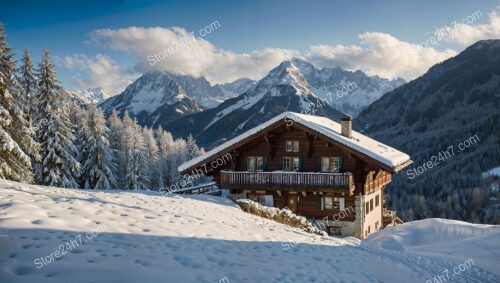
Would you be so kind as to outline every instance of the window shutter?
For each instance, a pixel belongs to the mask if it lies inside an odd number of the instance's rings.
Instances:
[[[280,157],[279,160],[279,170],[283,170],[283,157]]]
[[[343,172],[343,156],[340,156],[339,159],[339,172]]]
[[[301,157],[299,157],[299,171],[302,171],[302,164],[303,158]]]
[[[321,164],[321,157],[318,157],[317,160],[317,164],[318,172],[321,172],[322,171]]]
[[[263,159],[262,170],[265,171],[267,170],[267,156],[263,156]]]
[[[322,210],[323,210],[322,203],[322,197],[319,197],[317,200],[317,209]]]

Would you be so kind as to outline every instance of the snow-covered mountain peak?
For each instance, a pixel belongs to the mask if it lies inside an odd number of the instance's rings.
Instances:
[[[290,61],[298,70],[299,70],[301,74],[306,75],[307,75],[314,71],[315,69],[315,67],[311,64],[307,62],[302,59],[295,57]]]
[[[298,67],[291,61],[288,60],[283,62],[275,68],[268,73],[258,84],[254,90],[254,94],[263,94],[269,92],[274,96],[290,94],[288,91],[284,91],[288,88],[282,86],[287,85],[292,87],[296,90],[293,94],[299,95],[306,94],[311,94],[307,80],[303,76]]]
[[[84,102],[89,103],[98,103],[108,98],[108,95],[107,95],[102,87],[95,87],[93,88],[88,88],[85,90],[66,90],[69,92],[74,96],[79,98],[83,100]]]

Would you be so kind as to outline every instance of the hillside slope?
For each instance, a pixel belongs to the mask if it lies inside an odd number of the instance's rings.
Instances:
[[[0,282],[217,282],[225,277],[230,282],[421,282],[473,258],[474,265],[457,275],[452,282],[498,282],[499,275],[497,267],[500,263],[499,245],[500,227],[434,219],[411,223],[376,233],[362,242],[353,238],[323,237],[307,234],[290,227],[245,213],[228,200],[216,197],[196,196],[191,197],[165,196],[152,192],[111,191],[101,192],[54,188],[0,181]],[[56,254],[56,250],[67,252],[63,255]],[[39,258],[47,258],[45,264]]]
[[[388,187],[392,206],[406,218],[435,217],[456,219],[479,223],[500,223],[496,212],[491,208],[490,197],[498,196],[498,192],[487,191],[490,184],[485,183],[481,173],[500,165],[500,40],[479,41],[458,55],[434,66],[423,76],[387,94],[364,110],[354,122],[365,133],[410,155],[414,161],[409,173],[399,174]],[[416,169],[431,161],[432,168],[418,169],[421,174],[415,174],[412,168]],[[460,144],[470,146],[460,148]]]

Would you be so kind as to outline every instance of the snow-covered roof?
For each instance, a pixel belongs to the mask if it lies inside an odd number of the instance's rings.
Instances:
[[[281,120],[285,120],[289,125],[292,121],[322,134],[341,144],[365,155],[385,165],[394,169],[410,161],[410,156],[389,146],[368,137],[356,131],[352,131],[352,139],[341,135],[341,125],[333,120],[323,117],[297,113],[293,112],[285,112],[258,126],[257,126],[211,150],[202,155],[184,163],[177,168],[181,172],[194,166],[225,150]]]

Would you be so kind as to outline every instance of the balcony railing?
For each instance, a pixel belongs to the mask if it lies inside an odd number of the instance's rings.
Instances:
[[[257,189],[301,190],[306,191],[321,191],[328,190],[354,193],[354,183],[352,173],[327,173],[305,172],[259,172],[237,171],[221,171],[221,183],[223,187],[230,188],[243,188],[247,186]]]

